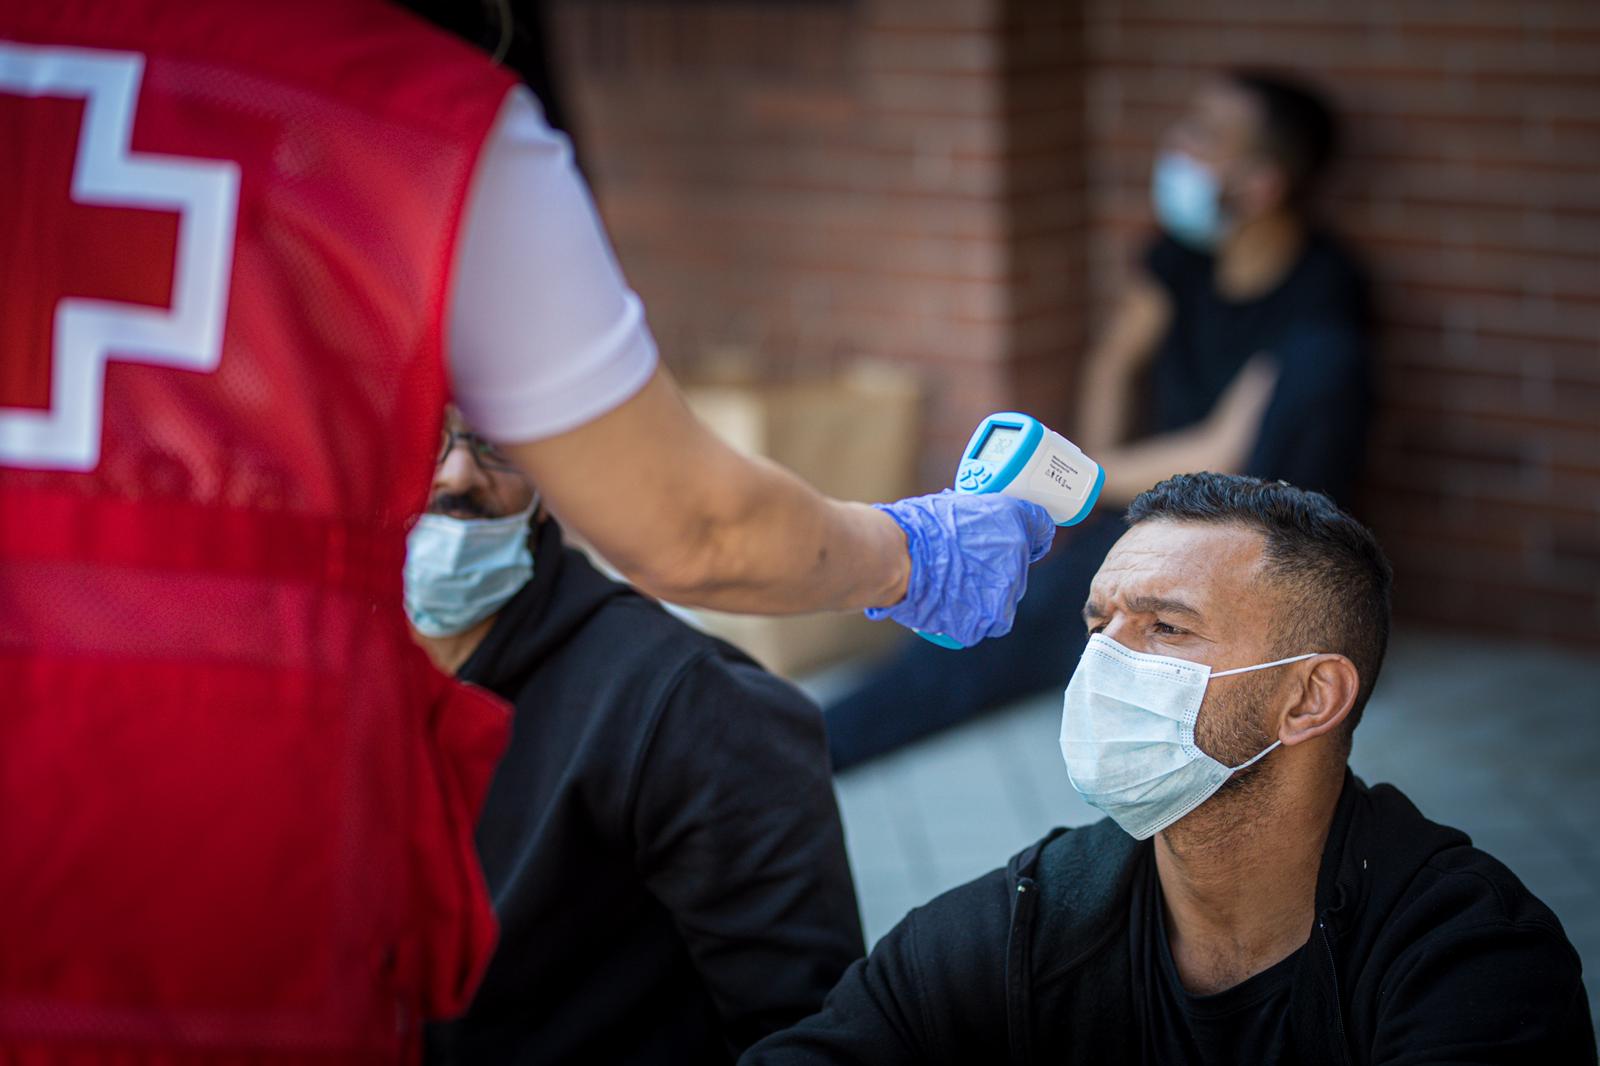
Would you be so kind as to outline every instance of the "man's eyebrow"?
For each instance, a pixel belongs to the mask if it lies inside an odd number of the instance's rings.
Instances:
[[[1126,604],[1126,608],[1132,613],[1164,614],[1181,614],[1196,618],[1201,617],[1201,611],[1180,600],[1150,596],[1131,597]]]
[[[1153,596],[1140,596],[1129,599],[1124,606],[1130,613],[1169,614],[1180,614],[1196,618],[1202,617],[1201,612],[1183,601]],[[1089,600],[1082,609],[1082,615],[1085,622],[1092,622],[1107,616],[1106,608],[1098,601]]]

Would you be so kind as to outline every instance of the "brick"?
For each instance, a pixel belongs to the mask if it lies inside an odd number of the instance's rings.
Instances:
[[[1451,329],[1484,330],[1527,337],[1595,343],[1600,340],[1600,310],[1592,300],[1532,299],[1483,287],[1452,286],[1414,282],[1393,282],[1379,294],[1384,318],[1399,323]]]
[[[875,72],[863,78],[863,98],[875,112],[886,117],[907,114],[946,114],[980,116],[997,114],[1002,102],[1001,86],[995,79],[978,76],[937,73]]]
[[[1600,474],[1600,426],[1592,423],[1585,430],[1558,430],[1545,435],[1543,440],[1551,470],[1590,475]]]
[[[1554,597],[1548,588],[1505,581],[1487,582],[1471,576],[1447,582],[1428,582],[1397,573],[1395,592],[1396,616],[1410,622],[1427,622],[1498,638],[1516,634],[1526,638],[1547,637],[1563,643],[1593,647],[1600,646],[1600,611],[1593,602],[1580,598]]]
[[[1387,366],[1382,386],[1387,394],[1404,397],[1405,409],[1448,412],[1470,418],[1547,426],[1564,424],[1575,429],[1595,425],[1600,407],[1600,386],[1571,382],[1557,388],[1541,376],[1523,374],[1517,366],[1493,371],[1427,368],[1421,369],[1392,364]]]
[[[1324,2],[1289,4],[1267,0],[1231,0],[1227,3],[1196,3],[1191,0],[1138,0],[1137,7],[1124,0],[1093,0],[1088,5],[1089,18],[1130,20],[1132,13],[1145,20],[1165,19],[1197,21],[1225,27],[1234,24],[1341,25],[1387,21],[1423,27],[1485,26],[1499,30],[1516,29],[1528,23],[1541,24],[1554,19],[1558,25],[1600,26],[1600,21],[1584,5],[1561,0],[1534,0],[1511,6],[1497,0],[1452,0],[1446,4],[1410,2],[1382,3],[1377,0],[1338,3]]]
[[[1369,233],[1362,236],[1360,252],[1374,262],[1380,283],[1386,278],[1413,282],[1465,286],[1476,284],[1527,297],[1556,296],[1582,301],[1600,296],[1600,248],[1592,255],[1539,254],[1466,245],[1453,245],[1438,239],[1423,239],[1393,234]]]
[[[891,25],[912,28],[952,28],[963,29],[992,25],[998,17],[1000,4],[997,0],[862,0],[856,5],[862,9],[864,19],[871,25]]]
[[[1554,35],[1498,27],[1472,26],[1435,34],[1422,26],[1399,24],[1388,28],[1371,22],[1277,22],[1263,19],[1229,25],[1173,19],[1129,20],[1123,22],[1125,54],[1161,57],[1181,55],[1186,63],[1213,65],[1252,60],[1267,54],[1284,65],[1336,71],[1352,68],[1392,69],[1418,75],[1431,72],[1451,75],[1469,71],[1476,79],[1506,74],[1568,77],[1579,83],[1593,77],[1592,37],[1581,33]]]
[[[1600,383],[1600,362],[1593,345],[1580,341],[1554,341],[1472,331],[1456,334],[1390,324],[1382,338],[1382,361],[1387,365],[1434,370],[1473,370],[1515,373],[1550,388],[1559,389],[1575,384],[1590,388]]]
[[[1381,200],[1352,200],[1338,206],[1338,214],[1344,229],[1359,240],[1390,235],[1417,241],[1435,241],[1450,246],[1573,257],[1591,255],[1600,237],[1600,224],[1588,215],[1570,214],[1559,219],[1533,203],[1514,206],[1459,205]]]
[[[954,32],[947,30],[928,32],[902,28],[863,28],[857,42],[862,51],[862,60],[872,71],[888,73],[985,73],[995,71],[1001,62],[1001,41],[985,28]]]
[[[832,192],[813,190],[801,192],[757,187],[723,189],[705,187],[674,189],[670,202],[646,189],[602,190],[602,213],[617,232],[695,228],[703,224],[784,231],[798,227],[822,227],[854,234],[864,240],[901,236],[960,239],[1001,239],[1003,232],[999,208],[991,202],[969,197],[913,198],[842,197]]]
[[[974,3],[947,5],[924,5],[909,3],[873,3],[864,5],[865,9],[860,19],[863,29],[882,31],[927,32],[925,33],[984,31],[994,28],[997,16],[991,3]]]

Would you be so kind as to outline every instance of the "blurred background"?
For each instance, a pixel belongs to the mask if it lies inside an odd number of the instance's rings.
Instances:
[[[1343,120],[1343,153],[1319,206],[1369,268],[1377,318],[1378,413],[1353,507],[1378,533],[1396,568],[1396,649],[1356,743],[1357,772],[1400,784],[1431,817],[1464,827],[1555,907],[1588,962],[1590,992],[1600,987],[1600,539],[1600,5],[1585,0],[556,0],[517,9],[540,32],[553,114],[572,134],[627,276],[642,295],[665,359],[695,390],[701,411],[740,445],[778,456],[826,489],[867,500],[946,485],[970,429],[988,412],[1017,406],[1071,434],[1083,354],[1151,235],[1150,165],[1158,140],[1210,74],[1233,63],[1295,71],[1328,96]],[[1054,746],[1060,694],[1037,697],[841,775],[838,782],[869,935],[877,938],[912,905],[995,864],[1052,825],[1089,819],[1068,787]],[[850,678],[850,657],[890,634],[855,620],[713,621],[824,699]]]
[[[562,105],[626,272],[644,299],[666,360],[691,380],[731,354],[767,380],[819,375],[871,359],[915,369],[924,392],[918,486],[947,485],[959,448],[982,415],[1018,403],[1069,433],[1080,355],[1150,232],[1149,169],[1156,141],[1210,72],[1230,63],[1275,64],[1300,73],[1328,95],[1343,118],[1345,150],[1325,196],[1326,214],[1369,264],[1380,322],[1381,411],[1358,504],[1397,564],[1400,617],[1466,629],[1600,647],[1600,6],[1585,0],[685,0],[561,0],[549,6],[550,43]]]

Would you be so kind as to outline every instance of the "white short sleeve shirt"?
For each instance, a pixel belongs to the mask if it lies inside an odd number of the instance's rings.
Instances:
[[[446,323],[447,359],[455,401],[476,431],[499,442],[523,442],[563,433],[607,413],[642,388],[654,371],[658,356],[638,298],[624,280],[588,192],[575,167],[569,139],[548,125],[532,93],[520,86],[509,93],[483,150],[467,205]]]

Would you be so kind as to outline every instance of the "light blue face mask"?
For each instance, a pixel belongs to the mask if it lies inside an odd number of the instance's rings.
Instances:
[[[1195,741],[1195,724],[1211,679],[1272,668],[1316,657],[1315,652],[1214,673],[1207,664],[1131,650],[1100,633],[1091,636],[1064,695],[1060,743],[1071,785],[1090,804],[1105,813],[1136,839],[1146,839],[1177,822],[1217,792],[1230,776],[1260,760],[1282,743],[1277,740],[1238,766],[1227,766],[1204,752]]]
[[[1218,244],[1230,225],[1221,208],[1219,180],[1212,171],[1186,154],[1168,151],[1157,156],[1152,177],[1152,200],[1157,220],[1164,231],[1180,242],[1198,250],[1210,250]]]
[[[533,577],[534,563],[529,544],[529,521],[537,506],[537,499],[525,511],[502,518],[465,520],[437,514],[423,514],[408,536],[406,560],[403,573],[405,609],[414,627],[429,638],[461,634],[497,611]]]

